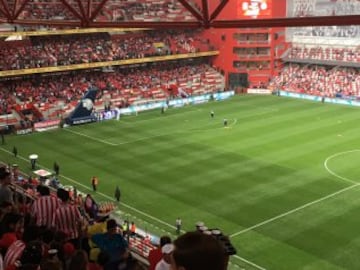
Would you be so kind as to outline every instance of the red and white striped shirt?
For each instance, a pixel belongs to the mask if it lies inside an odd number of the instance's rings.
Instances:
[[[11,244],[6,253],[4,259],[4,269],[6,269],[8,267],[13,265],[16,261],[16,260],[20,259],[21,256],[25,248],[25,244],[22,240],[18,240]]]
[[[59,231],[66,233],[67,237],[66,241],[67,240],[71,239],[75,239],[79,237],[79,225],[81,222],[82,217],[76,205],[72,205],[67,203],[65,203],[59,207],[55,212],[53,222],[53,226]]]
[[[58,198],[51,196],[41,196],[35,201],[34,202],[32,206],[32,215],[35,216],[36,220],[36,225],[39,226],[45,226],[49,228],[52,226],[53,217],[56,210],[60,205],[60,201]]]

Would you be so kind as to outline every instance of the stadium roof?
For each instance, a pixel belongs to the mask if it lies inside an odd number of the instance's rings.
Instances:
[[[360,24],[360,15],[356,14],[339,16],[317,16],[301,17],[261,18],[245,17],[241,19],[235,15],[232,19],[225,15],[230,2],[235,0],[133,0],[46,0],[42,1],[34,0],[0,0],[0,23],[6,23],[26,25],[46,25],[60,27],[111,27],[132,28],[136,27],[155,28],[193,28],[202,27],[207,28],[211,27],[218,28],[233,28],[299,26],[342,25]],[[272,2],[269,0],[238,0],[241,6],[245,1],[247,5],[254,2]]]

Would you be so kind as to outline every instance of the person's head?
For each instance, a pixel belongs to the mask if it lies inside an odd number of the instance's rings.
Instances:
[[[162,247],[166,244],[170,244],[172,241],[170,237],[168,236],[161,236],[160,239],[160,247]]]
[[[113,234],[117,233],[118,229],[118,225],[115,219],[111,219],[107,220],[106,226],[107,230],[108,233]]]
[[[21,232],[23,228],[24,222],[24,218],[22,215],[15,213],[12,212],[5,214],[1,223],[2,223],[2,233],[11,232]]]
[[[11,175],[9,171],[8,171],[6,167],[0,167],[0,182],[2,185],[6,185],[10,184],[11,180]]]
[[[22,238],[23,242],[28,243],[32,241],[38,240],[41,233],[41,232],[40,228],[34,225],[29,225],[24,228],[24,233],[23,231]]]
[[[48,196],[50,195],[50,191],[49,187],[43,185],[39,185],[37,188],[37,190],[40,194],[42,196]]]
[[[59,188],[57,191],[57,197],[63,202],[68,202],[70,198],[69,192],[66,190]]]
[[[42,244],[38,241],[32,241],[27,244],[21,256],[20,261],[20,265],[21,265],[19,269],[38,269],[38,265],[39,266],[43,256]]]
[[[11,202],[5,201],[1,203],[0,206],[1,213],[4,215],[7,213],[11,212],[13,209],[13,204]]]
[[[72,256],[68,270],[87,270],[88,262],[88,257],[85,251],[81,250],[77,250],[73,256]]]
[[[55,232],[56,231],[48,228],[43,228],[43,229],[41,233],[41,239],[45,244],[49,244],[53,241],[54,241]]]
[[[171,263],[173,270],[225,270],[225,252],[224,248],[219,241],[216,240],[213,236],[200,233],[201,232],[187,232],[176,239],[173,243],[175,248],[172,254],[172,258]]]

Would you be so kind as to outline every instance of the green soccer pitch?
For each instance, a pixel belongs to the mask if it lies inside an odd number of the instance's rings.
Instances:
[[[229,236],[238,253],[232,257],[229,269],[316,270],[360,269],[360,237],[356,237],[360,226],[360,165],[360,109],[354,107],[319,103],[274,96],[256,96],[246,95],[219,102],[214,101],[200,105],[169,109],[163,114],[158,110],[140,113],[136,116],[125,116],[119,121],[114,120],[22,136],[7,136],[5,145],[1,146],[0,159],[8,163],[18,163],[26,173],[30,172],[29,154],[39,154],[38,167],[52,169],[55,160],[60,166],[61,183],[76,185],[80,191],[92,193],[90,179],[94,174],[100,179],[96,199],[105,201],[113,198],[115,187],[119,184],[122,194],[118,212],[125,218],[135,221],[138,226],[157,235],[170,233],[174,238],[176,217],[181,217],[184,230],[194,230],[196,222],[203,221],[207,227],[220,229]],[[13,145],[17,147],[19,153],[16,159],[12,154]],[[228,120],[227,128],[223,123],[224,118]],[[212,109],[216,117],[209,117]]]

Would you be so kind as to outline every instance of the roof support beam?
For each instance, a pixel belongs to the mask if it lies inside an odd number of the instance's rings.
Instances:
[[[222,0],[220,3],[213,12],[210,17],[210,21],[211,21],[215,20],[229,1],[230,0]]]
[[[192,7],[187,1],[188,0],[177,0],[195,17],[198,21],[204,22],[203,15],[202,17],[201,13]]]
[[[6,18],[6,13],[5,12],[0,5],[0,16],[1,14],[4,15]]]
[[[18,4],[18,1],[20,0],[15,0],[12,12],[11,13],[12,18],[14,19],[14,15],[15,15]]]
[[[202,0],[203,17],[204,25],[207,29],[209,26],[209,13],[208,0]]]
[[[77,3],[80,8],[80,10],[82,17],[82,25],[85,26],[87,25],[88,21],[88,17],[86,15],[82,2],[80,0],[76,0]]]
[[[347,15],[345,16],[321,16],[315,17],[283,18],[261,19],[232,20],[217,20],[210,23],[210,27],[219,28],[257,28],[280,27],[287,27],[310,26],[315,26],[338,25],[360,25],[360,15]]]
[[[76,17],[82,22],[83,18],[82,17],[69,3],[65,0],[60,0],[63,5],[65,5],[75,16]]]
[[[19,9],[17,9],[16,13],[14,15],[14,20],[17,19],[20,14],[24,9],[26,5],[30,0],[24,0]]]
[[[5,14],[5,15],[10,22],[12,19],[11,12],[10,14],[9,9],[6,2],[4,0],[0,0],[0,4],[1,3],[3,7],[3,11]]]
[[[87,17],[90,22],[91,11],[92,5],[92,0],[88,0],[87,3],[88,1]]]
[[[169,22],[171,21],[165,22],[144,22],[132,21],[128,21],[126,22],[91,22],[89,23],[89,27],[108,27],[115,28],[113,27],[126,28],[148,28],[161,29],[182,28],[197,28],[202,27],[202,23],[197,21],[189,21],[183,22],[177,21]]]
[[[89,17],[89,21],[93,21],[97,16],[105,4],[106,4],[108,0],[102,0],[93,13],[92,12],[90,19]]]

